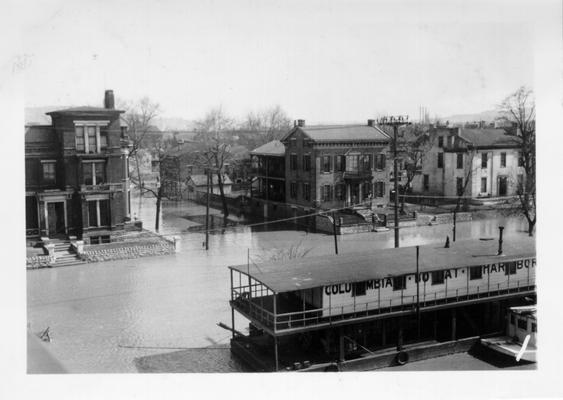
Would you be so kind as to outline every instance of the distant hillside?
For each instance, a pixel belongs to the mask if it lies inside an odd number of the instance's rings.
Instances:
[[[495,110],[490,110],[488,111],[484,111],[479,113],[467,114],[460,114],[442,117],[439,118],[443,121],[448,121],[451,123],[457,123],[470,122],[481,121],[492,122],[501,115]]]

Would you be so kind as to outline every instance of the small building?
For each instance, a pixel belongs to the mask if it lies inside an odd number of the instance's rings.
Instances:
[[[187,189],[190,194],[194,194],[198,193],[203,194],[207,193],[208,181],[208,176],[204,174],[199,175],[193,175],[189,176],[186,183]],[[216,174],[210,174],[209,189],[210,194],[220,194],[220,190],[219,185],[218,178]],[[233,183],[227,175],[223,174],[222,176],[223,192],[226,195],[230,195],[232,190]]]
[[[467,198],[515,196],[519,185],[523,179],[523,161],[521,155],[521,137],[509,134],[503,129],[486,128],[476,129],[458,128],[438,128],[432,135],[432,146],[427,153],[423,161],[421,173],[413,183],[413,189],[416,193],[433,196],[450,198],[463,197]]]
[[[25,138],[26,215],[26,236],[31,239],[43,237],[54,238],[66,238],[73,236],[84,239],[86,243],[97,243],[110,240],[117,232],[121,231],[130,219],[130,198],[128,168],[129,141],[125,129],[120,126],[120,115],[123,111],[115,109],[113,91],[105,91],[104,107],[79,107],[47,112],[53,122],[49,125],[26,125]]]
[[[376,350],[385,349],[388,358],[395,346],[400,351],[403,344],[424,341],[436,343],[450,342],[469,337],[476,337],[502,329],[504,311],[509,307],[522,304],[535,295],[536,255],[534,238],[524,236],[505,240],[499,252],[500,242],[475,240],[457,241],[449,248],[433,245],[386,249],[362,253],[304,258],[230,267],[232,322],[233,334],[231,352],[257,370],[280,370],[305,360],[321,364],[338,360],[349,369],[369,369]],[[235,328],[235,311],[250,321],[250,335],[243,335]]]

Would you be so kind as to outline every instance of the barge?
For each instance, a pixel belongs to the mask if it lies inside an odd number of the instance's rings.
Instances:
[[[483,335],[495,333],[504,328],[504,313],[510,307],[527,304],[527,299],[535,297],[536,252],[534,238],[521,237],[502,242],[477,240],[457,241],[448,248],[432,245],[387,249],[361,253],[304,258],[258,264],[230,266],[232,331],[231,348],[232,354],[256,371],[277,371],[290,369],[317,370],[316,366],[325,366],[326,370],[364,370],[382,367],[380,355],[385,354],[386,362],[398,364],[409,361],[409,348],[418,343],[426,343],[432,357],[465,350]],[[249,335],[243,335],[235,328],[235,311],[249,320]]]

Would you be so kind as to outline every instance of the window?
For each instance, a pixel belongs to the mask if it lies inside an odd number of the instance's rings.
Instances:
[[[437,162],[437,168],[443,168],[444,160],[444,153],[438,153],[437,156],[438,157]]]
[[[511,325],[515,325],[516,323],[515,315],[514,314],[510,314],[510,323]]]
[[[91,125],[87,125],[83,124],[75,126],[75,144],[77,152],[82,153],[89,153],[87,154],[99,153],[106,150],[108,146],[108,130],[99,123],[95,123]]]
[[[480,266],[476,266],[474,267],[470,267],[470,272],[469,270],[470,276],[470,280],[473,280],[482,279],[482,270]]]
[[[503,152],[500,155],[500,166],[501,168],[505,168],[506,166],[506,154],[507,153]]]
[[[431,280],[432,285],[434,285],[443,284],[445,279],[444,276],[444,271],[435,271],[431,273]]]
[[[295,139],[297,138],[291,138],[290,141],[290,147],[296,147],[297,140]]]
[[[327,156],[322,156],[322,171],[325,172],[330,172],[331,168],[331,156],[325,155]]]
[[[293,170],[297,170],[297,155],[295,154],[291,154],[290,157],[290,169]]]
[[[444,138],[443,136],[439,136],[438,139],[438,147],[442,148],[443,146]]]
[[[505,271],[505,275],[512,275],[516,274],[517,271],[516,262],[509,262],[504,264]]]
[[[55,184],[56,182],[56,162],[52,161],[42,161],[43,177],[43,183],[46,184]]]
[[[326,202],[331,200],[331,186],[329,185],[323,185],[322,188],[323,188],[322,197],[322,201]]]
[[[92,227],[110,226],[110,221],[109,200],[92,200],[87,202],[88,206],[88,226]]]
[[[310,184],[308,183],[303,183],[303,198],[306,200],[310,200]]]
[[[76,148],[77,152],[85,152],[84,130],[84,126],[79,126],[75,127],[75,140]]]
[[[100,150],[102,151],[106,151],[108,146],[108,133],[107,129],[101,129],[100,134]]]
[[[366,295],[366,282],[364,281],[362,282],[354,282],[352,285],[352,296],[354,297]]]
[[[105,177],[106,174],[105,169],[105,164],[103,161],[99,162],[83,162],[83,173],[84,179],[83,181],[85,185],[100,185],[104,184],[106,180]]]
[[[456,168],[459,169],[463,169],[463,153],[457,153],[456,156]]]
[[[423,187],[425,191],[429,190],[429,176],[428,174],[424,174],[423,177]]]
[[[482,177],[481,180],[481,193],[486,193],[487,191],[487,179],[486,177]]]
[[[457,196],[463,196],[464,192],[463,182],[463,178],[459,177],[457,178],[456,179],[456,188]]]
[[[527,320],[525,319],[518,319],[517,323],[518,329],[525,330],[527,330]]]
[[[375,163],[374,161],[375,166],[374,166],[376,170],[383,170],[385,169],[386,159],[385,154],[376,154],[375,157]]]
[[[296,182],[291,182],[290,185],[290,197],[294,199],[297,197],[297,186]]]
[[[523,153],[521,152],[519,152],[518,157],[518,167],[522,167],[524,166],[524,162]]]
[[[532,323],[531,326],[531,330],[533,333],[537,332],[537,325],[536,323]]]
[[[346,159],[344,155],[337,155],[336,158],[336,163],[335,170],[340,172],[345,171]]]
[[[303,155],[303,167],[304,171],[310,171],[311,169],[311,159],[310,154],[307,154]]]
[[[371,155],[369,154],[367,155],[365,155],[361,156],[362,164],[361,162],[361,167],[363,171],[367,171],[371,170]]]
[[[352,155],[354,156],[346,156],[346,171],[353,172],[357,172],[358,170],[358,156],[356,155]]]
[[[346,189],[345,184],[339,184],[335,185],[335,200],[343,200],[345,199],[345,195]]]
[[[406,288],[406,276],[399,276],[393,278],[393,290],[395,291],[402,290]]]
[[[385,182],[379,181],[375,182],[374,183],[374,197],[384,197],[385,195]]]
[[[482,169],[486,169],[488,164],[488,157],[487,153],[482,153],[481,156],[481,167]]]

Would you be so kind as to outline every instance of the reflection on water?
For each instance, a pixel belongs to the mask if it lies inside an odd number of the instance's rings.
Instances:
[[[195,204],[164,202],[161,233],[181,235],[181,251],[175,255],[92,264],[81,266],[27,271],[28,319],[34,332],[50,327],[53,341],[46,345],[70,372],[136,372],[141,364],[145,370],[164,368],[171,362],[177,372],[205,370],[228,371],[240,369],[236,363],[230,361],[228,352],[216,350],[200,351],[195,349],[226,346],[231,334],[216,325],[219,321],[230,324],[231,315],[228,304],[230,280],[227,265],[247,264],[249,252],[251,261],[266,260],[273,251],[301,243],[302,248],[312,249],[308,256],[334,253],[333,240],[330,235],[290,230],[259,230],[246,227],[210,237],[210,248],[208,252],[202,249],[203,233],[187,233],[187,228],[195,222],[186,219],[184,215],[203,215],[206,208]],[[520,218],[499,218],[457,224],[457,239],[497,237],[499,225],[504,225],[506,241],[515,235],[524,235],[526,224]],[[368,233],[339,237],[339,254],[358,252],[394,246],[393,231],[378,233]],[[452,239],[452,225],[438,225],[401,229],[400,236],[402,246],[444,242],[447,235]],[[145,198],[142,207],[136,204],[137,215],[143,218],[154,218],[154,207],[147,207],[155,199]],[[236,328],[244,331],[248,324],[237,314]],[[182,362],[177,365],[178,357],[182,357]],[[212,358],[209,351],[217,351]]]

